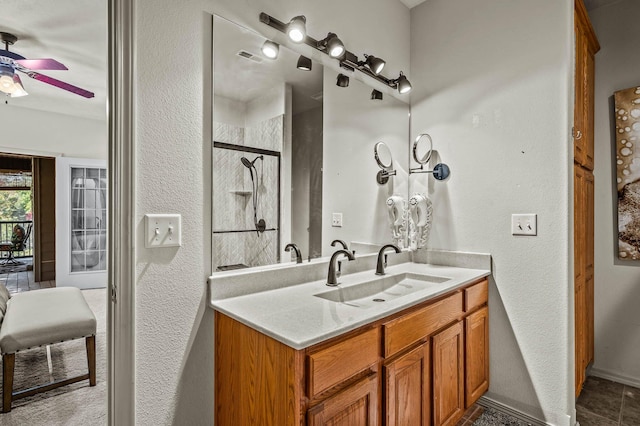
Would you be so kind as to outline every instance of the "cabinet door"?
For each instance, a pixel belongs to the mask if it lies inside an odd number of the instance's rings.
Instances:
[[[455,425],[464,413],[464,400],[463,329],[462,322],[458,322],[433,337],[432,355],[433,359],[433,396],[434,404],[433,411],[434,425]]]
[[[379,409],[378,384],[377,375],[373,374],[320,403],[320,404],[308,410],[308,426],[374,426],[378,424]]]
[[[384,366],[385,376],[386,402],[386,426],[407,425],[430,425],[430,376],[429,343],[424,343],[410,352]]]
[[[584,27],[577,18],[575,24],[575,77],[574,122],[573,136],[574,140],[574,159],[576,163],[583,165],[586,163],[587,151],[587,139],[585,136],[585,103],[587,96],[585,92],[586,61],[587,51],[587,41],[584,30]]]
[[[489,340],[488,309],[489,308],[485,307],[465,318],[465,344],[466,348],[465,371],[466,406],[467,408],[474,404],[483,393],[488,389],[489,383]]]
[[[584,281],[576,281],[574,290],[575,292],[575,375],[576,397],[580,394],[585,378],[586,340],[585,325],[586,321],[585,314],[585,290]]]

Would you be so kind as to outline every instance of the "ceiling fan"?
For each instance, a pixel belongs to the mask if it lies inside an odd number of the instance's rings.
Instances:
[[[19,97],[28,95],[23,86],[17,71],[21,72],[32,78],[87,98],[93,98],[95,94],[86,90],[42,74],[35,71],[46,70],[68,70],[66,66],[56,60],[48,58],[42,59],[27,59],[20,55],[9,51],[9,46],[14,44],[18,39],[15,35],[4,32],[0,32],[0,40],[5,46],[4,50],[0,49],[0,91],[11,97]]]

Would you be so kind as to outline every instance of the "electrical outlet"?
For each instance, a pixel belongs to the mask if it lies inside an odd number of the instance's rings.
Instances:
[[[511,223],[511,229],[512,235],[516,235],[537,236],[537,214],[512,214]]]
[[[145,214],[146,226],[145,248],[149,248],[172,247],[181,246],[181,215],[177,214]]]
[[[343,220],[343,216],[342,213],[333,213],[332,216],[332,227],[342,227]]]

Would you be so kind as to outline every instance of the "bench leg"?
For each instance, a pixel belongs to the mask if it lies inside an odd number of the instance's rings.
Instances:
[[[11,411],[12,400],[13,386],[14,373],[15,359],[15,352],[10,354],[5,354],[2,356],[3,370],[3,412],[7,413]]]
[[[86,347],[88,366],[89,376],[89,380],[90,386],[96,386],[96,357],[95,340],[95,336],[86,337]]]

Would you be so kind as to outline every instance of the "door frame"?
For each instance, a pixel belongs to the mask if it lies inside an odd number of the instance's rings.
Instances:
[[[108,288],[109,292],[107,316],[108,362],[108,425],[128,426],[135,424],[135,371],[134,328],[135,238],[135,147],[134,128],[135,118],[134,75],[134,13],[136,2],[132,0],[108,0],[108,127],[109,131],[108,178],[110,212],[108,230]]]

